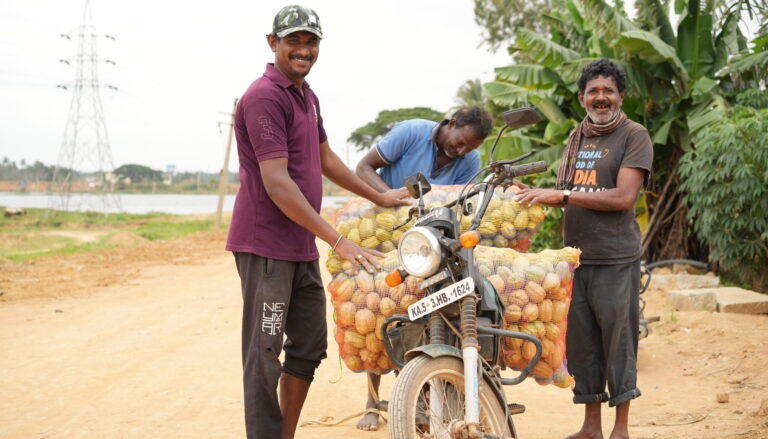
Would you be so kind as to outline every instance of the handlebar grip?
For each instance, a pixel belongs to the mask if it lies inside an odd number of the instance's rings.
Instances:
[[[547,170],[547,164],[544,160],[521,165],[505,165],[506,170],[512,178],[516,177],[544,172]]]

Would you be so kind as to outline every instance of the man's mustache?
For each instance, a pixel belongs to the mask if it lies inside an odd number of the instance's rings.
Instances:
[[[599,102],[593,102],[593,106],[592,104],[593,109],[597,109],[597,107],[598,105],[602,105],[608,108],[611,108],[611,105],[610,101],[601,101]]]
[[[313,56],[309,55],[310,56],[291,55],[288,56],[289,60],[302,60],[310,62],[313,60]]]

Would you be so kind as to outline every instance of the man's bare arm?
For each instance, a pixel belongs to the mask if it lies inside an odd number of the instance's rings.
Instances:
[[[404,188],[396,189],[390,189],[385,185],[385,191],[380,192],[372,187],[367,183],[349,170],[341,160],[331,149],[328,142],[323,142],[320,146],[320,151],[321,163],[323,174],[336,184],[379,205],[388,207],[393,206],[409,205],[411,202],[403,199],[409,196],[407,192]]]
[[[356,174],[364,181],[379,192],[384,192],[390,189],[381,177],[376,171],[382,167],[388,166],[388,164],[379,154],[376,148],[374,147],[361,159],[356,168]]]
[[[319,215],[309,203],[288,172],[288,158],[280,157],[259,162],[263,184],[269,197],[286,216],[332,246],[336,244],[335,252],[340,256],[352,262],[360,262],[367,271],[372,272],[374,267],[379,268],[380,264],[375,257],[384,256],[380,252],[361,248],[354,243],[344,238],[339,239],[339,233]]]
[[[621,168],[618,173],[616,188],[595,192],[585,192],[575,191],[570,194],[568,204],[574,205],[598,211],[616,211],[629,210],[634,206],[644,178],[645,170],[638,168]],[[563,207],[563,194],[561,190],[549,189],[523,189],[518,192],[517,202],[524,205],[540,204],[552,207]]]

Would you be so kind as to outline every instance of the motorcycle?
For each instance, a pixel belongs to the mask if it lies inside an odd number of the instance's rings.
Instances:
[[[387,354],[400,370],[395,382],[388,408],[390,414],[389,437],[393,439],[434,438],[454,439],[497,438],[518,438],[511,415],[525,412],[524,405],[507,403],[503,386],[522,383],[542,355],[542,342],[531,334],[503,329],[504,306],[492,284],[481,275],[474,261],[474,248],[479,241],[478,228],[496,187],[508,188],[516,177],[543,172],[547,169],[546,163],[515,164],[530,156],[532,152],[512,160],[492,161],[493,152],[504,130],[536,124],[541,119],[533,109],[523,108],[505,112],[502,116],[506,125],[499,131],[491,151],[491,165],[478,172],[490,171],[488,177],[470,187],[469,182],[455,200],[437,207],[425,208],[424,197],[432,187],[423,175],[416,174],[406,179],[405,185],[412,197],[418,200],[418,206],[411,209],[408,219],[396,228],[413,221],[413,226],[401,236],[398,247],[399,267],[387,275],[387,284],[394,288],[408,276],[423,279],[418,287],[428,290],[425,297],[409,306],[408,315],[398,314],[388,317],[380,329]],[[503,366],[502,347],[505,336],[527,340],[535,345],[536,353],[515,378],[504,378],[499,374]],[[473,207],[469,199],[475,196],[478,204],[471,226],[460,235],[460,214],[470,215]]]

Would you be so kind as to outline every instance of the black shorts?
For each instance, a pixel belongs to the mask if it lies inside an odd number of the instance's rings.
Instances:
[[[573,375],[576,382],[573,401],[577,403],[608,402],[610,406],[615,406],[640,396],[640,391],[636,388],[637,376],[636,362],[638,346],[639,313],[640,263],[639,260],[625,264],[609,265],[582,265],[576,270],[573,282],[572,299],[568,315],[568,326],[566,336],[566,354],[568,371]],[[608,393],[604,392],[607,383]]]

